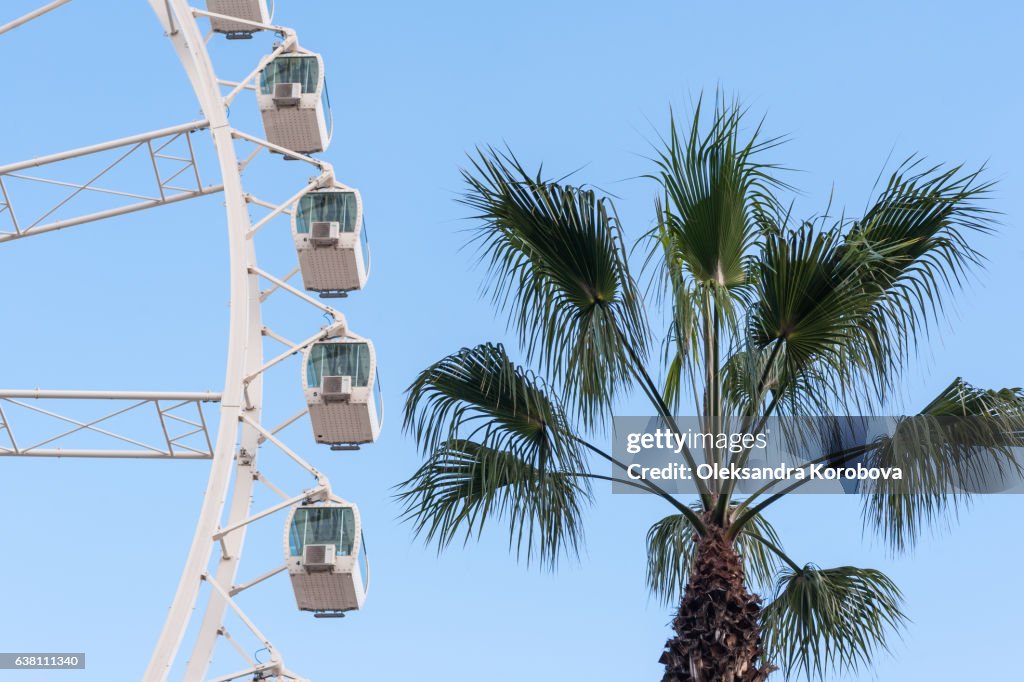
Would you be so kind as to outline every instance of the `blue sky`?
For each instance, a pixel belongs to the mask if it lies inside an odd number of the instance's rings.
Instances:
[[[388,410],[381,441],[357,453],[333,453],[315,445],[301,422],[285,432],[287,441],[330,476],[338,493],[361,505],[375,581],[364,611],[339,621],[317,621],[296,611],[286,579],[272,580],[241,602],[284,654],[289,666],[313,680],[394,678],[414,672],[423,679],[488,680],[656,679],[671,612],[647,597],[643,580],[645,531],[668,510],[655,500],[598,490],[583,556],[552,573],[518,565],[506,550],[502,529],[438,556],[400,523],[391,488],[414,470],[420,459],[399,425],[403,391],[417,371],[460,346],[507,338],[504,325],[477,296],[482,274],[465,249],[466,210],[455,202],[466,152],[477,145],[508,143],[529,166],[543,161],[553,176],[579,169],[576,177],[613,193],[628,236],[638,237],[653,219],[651,186],[635,178],[649,169],[650,142],[666,125],[669,105],[685,116],[698,93],[719,88],[742,99],[770,133],[790,137],[775,158],[793,169],[798,214],[813,214],[831,203],[859,213],[885,161],[919,152],[936,161],[988,166],[987,177],[999,181],[989,205],[1001,213],[1001,232],[975,242],[990,259],[986,270],[958,299],[907,375],[907,407],[919,406],[958,375],[986,387],[1024,385],[1019,267],[1024,254],[1020,121],[1024,112],[1016,44],[1024,10],[1015,2],[856,3],[539,2],[337,3],[279,0],[278,21],[296,28],[303,46],[324,52],[337,129],[328,158],[342,181],[361,189],[373,248],[373,272],[367,289],[338,304],[354,330],[376,342]],[[6,387],[221,390],[227,309],[226,253],[221,199],[214,197],[0,246],[0,384]],[[0,620],[0,648],[86,651],[88,670],[63,673],[68,679],[135,679],[145,666],[186,554],[206,475],[204,462],[0,461],[0,536],[9,557],[0,566],[5,617]],[[1017,497],[980,498],[958,523],[908,556],[893,558],[862,532],[856,499],[804,496],[776,506],[771,517],[792,557],[826,566],[850,564],[886,569],[904,590],[911,628],[862,680],[999,678],[1015,665],[1021,598],[1010,582],[1024,555],[1006,529],[1024,503]],[[0,40],[5,69],[2,164],[190,120],[200,116],[184,77],[145,2],[124,3],[102,15],[96,3],[77,2]],[[306,170],[271,159],[252,166],[246,189],[283,200],[304,184]],[[251,534],[242,573],[251,576],[280,562],[282,517]],[[244,76],[270,42],[230,43],[215,38],[210,47],[224,78]],[[284,225],[261,234],[260,263],[284,273],[293,257]],[[290,415],[302,399],[294,362],[268,395],[268,413]],[[323,320],[306,310],[276,303],[267,310],[294,339],[312,333]],[[260,133],[253,100],[242,96],[231,110],[233,125]],[[305,484],[270,455],[266,466],[288,483]],[[0,23],[39,3],[4,2]],[[0,679],[50,679],[46,673],[0,673]]]

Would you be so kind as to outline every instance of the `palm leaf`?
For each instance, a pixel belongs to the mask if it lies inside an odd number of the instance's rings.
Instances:
[[[849,267],[841,254],[841,232],[836,229],[822,230],[809,223],[798,228],[767,236],[759,273],[759,298],[751,313],[749,346],[761,349],[781,343],[774,371],[785,380],[776,388],[783,392],[793,413],[810,398],[815,406],[836,402],[846,406],[859,397],[851,391],[857,378],[877,364],[876,345],[862,331],[860,318],[874,300],[860,282],[857,269]]]
[[[800,671],[808,677],[823,677],[828,669],[840,674],[853,673],[871,662],[879,649],[886,650],[890,631],[901,629],[907,620],[901,609],[902,595],[894,583],[880,571],[846,566],[824,570],[809,564],[798,570],[786,568],[778,579],[774,599],[762,611],[762,636],[768,659],[781,666],[789,677]]]
[[[592,190],[546,181],[539,175],[530,175],[513,155],[489,149],[472,160],[472,168],[462,173],[469,188],[462,201],[475,210],[480,223],[476,237],[482,259],[489,263],[494,301],[507,311],[530,360],[535,360],[564,392],[567,403],[572,404],[587,423],[592,423],[629,378],[630,353],[645,358],[648,341],[641,300],[629,271],[627,255],[614,206]]]
[[[778,144],[778,139],[759,140],[759,128],[745,142],[741,140],[742,109],[717,102],[709,130],[701,132],[701,105],[697,106],[688,135],[680,135],[675,119],[671,116],[669,137],[654,160],[659,172],[651,177],[658,182],[667,201],[658,223],[666,239],[660,246],[664,249],[664,263],[671,271],[680,266],[694,282],[715,287],[736,288],[748,284],[748,259],[760,231],[760,217],[777,207],[772,191],[785,185],[772,176],[777,166],[757,162],[758,155]]]
[[[446,441],[403,485],[399,499],[404,505],[403,519],[412,522],[415,532],[442,549],[463,533],[465,541],[482,533],[488,520],[504,520],[508,525],[509,547],[528,562],[536,558],[546,565],[553,565],[562,552],[577,555],[582,540],[581,505],[590,500],[589,488],[571,472],[542,470],[508,452],[497,451],[472,441]]]
[[[894,172],[880,196],[859,221],[838,220],[828,229],[809,222],[797,229],[786,229],[784,224],[767,235],[751,329],[754,344],[763,347],[778,341],[784,342],[785,373],[788,381],[798,381],[804,372],[805,386],[818,402],[850,414],[863,404],[882,403],[920,337],[928,333],[928,323],[940,316],[942,295],[955,289],[982,259],[968,241],[969,233],[991,231],[991,213],[979,203],[991,186],[979,180],[979,172],[963,173],[961,167],[918,169],[919,163],[911,159]],[[798,401],[798,392],[790,390],[788,395]]]
[[[421,452],[428,455],[442,448],[447,441],[474,440],[493,450],[508,452],[542,472],[550,468],[585,472],[586,464],[573,437],[563,408],[538,376],[511,362],[501,344],[482,344],[450,355],[421,372],[408,389],[404,425],[414,436]]]
[[[468,534],[480,530],[491,515],[503,516],[510,522],[510,539],[518,551],[525,549],[527,559],[536,554],[550,564],[565,544],[575,551],[579,537],[579,506],[589,498],[589,486],[576,476],[587,472],[587,466],[561,405],[538,376],[511,362],[501,344],[484,344],[451,354],[420,373],[409,389],[405,409],[405,429],[411,432],[428,461],[401,486],[406,518],[413,521],[417,531],[445,547],[463,526]]]
[[[718,100],[708,130],[703,130],[701,106],[699,102],[688,133],[682,134],[671,116],[669,134],[654,159],[658,173],[648,176],[659,184],[659,196],[656,202],[656,226],[647,236],[653,246],[647,262],[657,264],[663,293],[667,292],[673,315],[665,349],[668,368],[664,394],[670,405],[678,407],[684,378],[693,378],[694,369],[713,361],[701,355],[701,335],[697,323],[712,324],[707,297],[712,298],[722,339],[737,335],[738,316],[736,302],[749,303],[754,259],[766,216],[779,210],[773,191],[787,186],[772,175],[779,167],[759,161],[760,155],[780,143],[778,139],[759,140],[759,128],[742,140],[742,109]]]
[[[910,158],[894,172],[879,197],[860,220],[855,221],[845,237],[843,250],[846,262],[858,264],[864,286],[876,295],[869,318],[876,327],[879,337],[890,341],[891,366],[895,368],[911,351],[919,334],[927,332],[929,320],[938,319],[942,306],[942,295],[959,286],[972,267],[979,266],[983,259],[967,238],[970,233],[987,233],[992,231],[992,212],[980,204],[992,185],[980,181],[980,171],[961,173],[962,167],[945,168],[937,166],[921,170],[921,160]]]
[[[1019,481],[1024,469],[1015,450],[1024,445],[1024,391],[1018,389],[985,390],[977,388],[957,378],[917,415],[899,419],[891,435],[880,439],[875,449],[866,457],[868,466],[901,468],[903,480],[878,480],[864,497],[863,515],[867,524],[876,530],[895,551],[902,551],[914,546],[925,528],[943,520],[971,498],[971,491],[986,485],[1001,485]]]

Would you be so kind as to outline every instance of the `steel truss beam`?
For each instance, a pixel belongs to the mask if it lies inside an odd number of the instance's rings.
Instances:
[[[222,191],[223,185],[202,185],[191,137],[193,133],[208,128],[207,120],[199,120],[180,125],[11,164],[0,166],[0,216],[6,214],[12,231],[0,231],[0,243],[181,201]],[[27,224],[20,209],[16,214],[10,187],[10,179],[72,189],[65,197]],[[72,182],[23,174],[21,171],[106,152],[120,150],[121,155],[85,182]],[[149,195],[97,186],[97,182],[115,168],[143,153],[148,156],[153,171],[154,191]],[[134,203],[64,219],[45,222],[51,215],[85,192],[139,200]],[[172,155],[164,150],[180,139],[185,139],[187,151],[185,156]],[[170,171],[160,171],[160,161],[176,163],[178,168]],[[191,178],[185,187],[172,183],[183,177]]]
[[[206,419],[200,404],[220,401],[220,394],[195,392],[87,391],[0,390],[0,435],[6,434],[6,445],[0,440],[0,456],[23,457],[63,457],[149,459],[210,459],[214,454]],[[127,413],[141,411],[150,405],[155,408],[161,444],[154,445],[98,425]],[[3,410],[3,403],[40,415],[51,424],[72,425],[63,431],[39,440],[33,440],[31,445],[19,445],[10,413]],[[128,401],[128,406],[119,406],[97,418],[84,421],[26,402],[26,400]],[[76,434],[98,435],[121,444],[120,448],[89,448],[55,447],[64,444]],[[190,446],[185,439],[201,439],[203,447]],[[135,449],[125,449],[123,444],[132,445]]]

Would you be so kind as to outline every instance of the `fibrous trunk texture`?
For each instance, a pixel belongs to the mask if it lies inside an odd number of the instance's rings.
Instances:
[[[709,527],[707,534],[700,539],[691,569],[689,582],[673,625],[676,635],[668,641],[660,660],[667,668],[662,682],[762,682],[776,667],[760,662],[763,653],[759,630],[761,599],[746,590],[741,559],[725,536],[724,528]]]

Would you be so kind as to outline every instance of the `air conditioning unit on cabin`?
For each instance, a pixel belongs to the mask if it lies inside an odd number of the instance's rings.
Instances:
[[[325,402],[346,402],[350,400],[352,388],[352,376],[323,376],[321,383],[321,396]]]
[[[334,567],[336,555],[336,548],[334,544],[310,544],[303,547],[303,557],[302,562],[307,571],[314,572],[324,572],[331,571]]]
[[[310,242],[315,247],[329,247],[334,246],[338,243],[340,230],[340,223],[336,222],[313,221],[310,225]]]
[[[278,83],[274,85],[273,100],[276,105],[284,107],[297,106],[300,101],[302,93],[302,87],[300,83]]]

